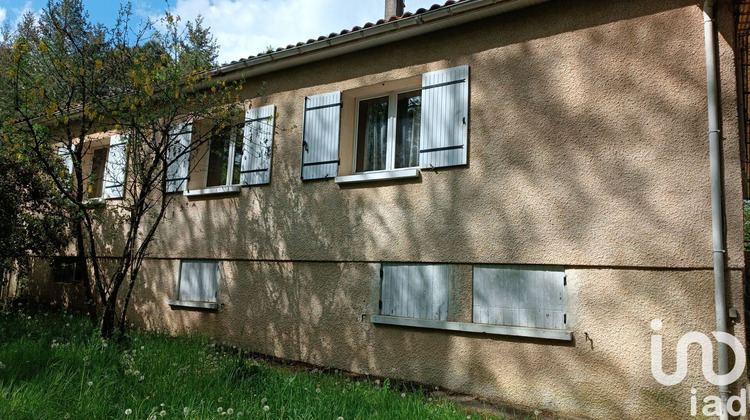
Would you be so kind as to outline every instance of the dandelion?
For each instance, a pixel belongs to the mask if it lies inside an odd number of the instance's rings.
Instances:
[[[146,376],[141,375],[139,379],[139,383],[140,382],[144,381],[145,377]]]
[[[261,403],[264,404],[268,401],[267,398],[263,397],[265,398],[262,398]]]
[[[70,419],[70,414],[68,413],[66,413],[64,417],[64,419]]]
[[[535,416],[540,416],[538,415],[542,413],[538,410],[534,410],[534,412],[533,412]]]
[[[263,408],[263,410],[267,412],[268,411],[270,410],[270,407],[267,405],[266,404]]]
[[[219,397],[218,400],[219,404],[220,403],[223,401],[223,397]]]
[[[30,320],[33,318],[30,316],[28,316],[27,319]]]
[[[218,407],[217,409],[217,413],[222,413],[223,411],[223,407]]]
[[[320,388],[316,388],[315,392],[318,393],[322,392],[321,391],[321,389]]]
[[[241,417],[243,416],[243,412],[238,412],[237,415],[237,417]]]
[[[132,409],[128,408],[129,409],[126,409],[124,413],[128,416],[132,414]]]
[[[86,384],[90,387],[93,386],[93,382],[91,381],[90,381]]]
[[[160,416],[163,417],[166,415],[166,411],[165,410],[161,410],[159,413]]]
[[[235,412],[234,411],[232,408],[228,408],[226,412],[227,412],[227,414],[231,415]]]
[[[140,346],[140,350],[145,350],[145,347],[144,346]]]
[[[376,385],[380,385],[380,380],[378,379],[376,379],[375,382]]]
[[[104,348],[108,347],[108,344],[105,342],[103,342],[102,345]]]
[[[341,416],[340,416],[336,419],[339,420],[343,420],[345,419]]]
[[[188,415],[190,411],[189,407],[184,407],[183,409],[183,413],[186,415]]]
[[[405,393],[401,393],[401,397],[403,398],[407,395]]]
[[[87,362],[89,360],[88,356],[84,356],[83,358],[83,362]]]

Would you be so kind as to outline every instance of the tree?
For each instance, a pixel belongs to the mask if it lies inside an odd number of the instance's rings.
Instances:
[[[175,167],[216,133],[235,122],[241,110],[239,103],[240,84],[228,84],[213,80],[206,66],[215,64],[217,46],[207,29],[203,29],[200,21],[182,27],[179,17],[166,13],[160,21],[147,23],[136,32],[130,26],[130,5],[123,7],[117,25],[111,29],[90,23],[80,0],[50,0],[38,24],[17,33],[8,72],[12,113],[3,126],[4,135],[20,139],[25,152],[35,157],[60,193],[73,209],[71,216],[72,233],[79,264],[88,268],[82,272],[90,317],[101,321],[101,336],[111,338],[118,324],[123,333],[130,299],[148,249],[174,195],[169,193],[185,179],[173,180]],[[110,149],[108,159],[121,168],[127,167],[127,180],[102,179],[103,175],[90,170],[94,141],[89,140],[98,132],[120,137],[120,149],[115,153]],[[94,190],[101,187],[103,181],[122,198],[104,203],[90,199]],[[198,120],[205,129],[194,133],[190,144],[185,144],[179,130]],[[112,265],[102,263],[103,252],[115,257]],[[69,171],[60,171],[63,164]]]

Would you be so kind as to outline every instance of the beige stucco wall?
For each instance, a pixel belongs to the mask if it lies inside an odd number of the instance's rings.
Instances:
[[[691,351],[690,376],[680,385],[665,388],[652,378],[650,368],[651,319],[663,319],[665,372],[673,372],[675,343],[686,331],[714,331],[712,254],[703,29],[700,6],[692,1],[632,1],[608,2],[560,1],[325,61],[246,81],[247,98],[265,81],[265,91],[252,105],[275,104],[277,109],[271,185],[244,187],[238,196],[196,198],[177,197],[152,248],[130,314],[150,328],[205,332],[262,353],[370,374],[408,379],[484,396],[510,404],[580,417],[679,419],[688,417],[691,386],[701,398],[717,391],[700,376],[697,351]],[[331,181],[300,181],[303,97],[338,90],[346,92],[459,65],[470,66],[469,166],[422,172],[418,180],[341,186]],[[379,263],[385,261],[457,263],[460,281],[453,316],[471,322],[471,263],[558,265],[565,267],[572,343],[375,325],[368,320],[376,311]],[[742,311],[742,199],[731,7],[722,1],[719,10],[728,260],[728,303]],[[220,259],[219,311],[207,312],[169,308],[181,258]],[[744,342],[744,324],[733,331]]]

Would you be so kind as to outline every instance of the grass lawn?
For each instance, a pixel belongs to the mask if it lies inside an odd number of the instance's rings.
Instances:
[[[483,413],[465,411],[463,407],[440,398],[435,399],[420,389],[409,391],[397,389],[387,380],[382,381],[336,371],[324,373],[317,370],[296,369],[252,358],[219,346],[204,337],[171,337],[143,331],[133,331],[122,341],[102,341],[86,319],[69,314],[25,311],[15,308],[9,312],[0,312],[0,419],[225,419],[241,417],[253,419],[466,419],[489,418]]]

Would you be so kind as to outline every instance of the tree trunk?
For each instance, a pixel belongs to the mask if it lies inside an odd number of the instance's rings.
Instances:
[[[84,289],[87,311],[90,319],[93,325],[96,325],[97,319],[97,306],[92,289],[88,268],[86,262],[86,253],[84,243],[84,236],[82,223],[79,219],[75,224],[76,247],[77,253],[77,266],[81,273]]]
[[[115,329],[116,311],[116,304],[115,306],[116,299],[110,297],[104,307],[104,312],[103,312],[101,329],[100,333],[102,338],[108,339],[112,338]]]

